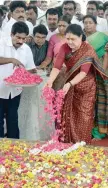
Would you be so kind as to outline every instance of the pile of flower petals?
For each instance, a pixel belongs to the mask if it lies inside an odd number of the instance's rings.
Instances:
[[[74,150],[75,150],[82,146],[84,146],[87,144],[84,142],[82,142],[74,144],[62,143],[57,140],[51,140],[49,141],[42,146],[37,147],[39,148],[34,148],[29,151],[31,153],[34,155],[38,155],[36,154],[41,152],[47,154],[54,154],[52,155],[58,154],[63,156],[73,151]]]
[[[16,68],[13,74],[14,75],[9,76],[9,77],[4,79],[5,82],[10,83],[22,85],[36,84],[40,84],[42,82],[42,78],[38,75],[33,74],[29,72],[23,68]]]
[[[70,152],[77,149],[82,146],[85,146],[86,144],[85,142],[75,143],[77,144],[67,143],[63,143],[58,141],[58,137],[60,130],[55,130],[55,133],[53,135],[51,140],[46,142],[46,143],[42,145],[42,146],[38,144],[38,146],[36,143],[36,147],[29,151],[31,153],[35,155],[38,153],[42,152],[45,153],[50,154],[54,154],[65,155]]]

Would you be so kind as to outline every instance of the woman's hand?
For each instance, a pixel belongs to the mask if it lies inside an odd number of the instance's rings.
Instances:
[[[46,69],[47,67],[47,63],[48,62],[44,61],[38,66],[37,65],[37,69]]]
[[[33,74],[37,73],[37,69],[36,68],[34,69],[29,70],[27,71]]]
[[[43,70],[43,71],[47,69],[43,68],[40,64],[40,66],[36,66],[37,70]]]
[[[60,71],[59,69],[53,68],[50,75],[49,80],[47,82],[45,86],[48,87],[50,87],[51,88],[54,82],[58,75]]]
[[[65,96],[67,94],[71,86],[71,84],[69,82],[65,84],[63,88],[63,92],[64,90]]]
[[[39,69],[45,69],[46,67],[47,66],[45,61],[43,61],[39,67],[38,65]]]

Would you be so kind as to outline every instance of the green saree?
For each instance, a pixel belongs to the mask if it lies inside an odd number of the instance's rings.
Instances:
[[[88,43],[93,47],[97,55],[100,60],[100,62],[102,65],[103,67],[103,57],[105,54],[105,46],[108,42],[108,38],[107,34],[101,32],[97,32],[88,37],[87,38]],[[105,97],[105,92],[103,95],[104,90],[102,93],[102,89],[100,92],[101,93],[103,94],[101,94],[98,93],[97,95],[99,106],[96,107],[96,109],[98,109],[96,114],[98,114],[96,117],[96,121],[99,123],[97,123],[98,127],[95,127],[92,131],[93,138],[94,137],[98,139],[103,138],[107,135],[105,134],[100,134],[104,132],[105,133],[106,132],[102,130],[102,128],[100,131],[99,125],[100,123],[104,125],[104,124],[108,123],[106,120],[104,123],[104,119],[106,119],[102,113],[103,110],[105,113],[105,109],[103,108],[102,110],[102,105],[104,106],[103,103],[104,105],[106,100]],[[102,79],[100,82],[100,78],[96,76],[97,83],[98,81],[99,83],[100,85],[102,81]],[[108,75],[108,72],[105,73]],[[101,121],[100,119],[99,121],[100,117],[101,116]],[[107,134],[108,132],[108,131],[106,131]],[[104,112],[103,114],[105,114]],[[100,114],[101,114],[100,116],[99,114]]]
[[[105,46],[108,42],[108,36],[105,34],[101,32],[95,32],[95,33],[88,37],[87,38],[88,43],[93,47],[99,59],[103,57],[105,53]]]
[[[96,110],[98,115],[96,115],[96,120],[98,127],[96,127],[92,130],[92,134],[94,138],[100,139],[105,137],[108,132],[107,130],[105,131],[107,132],[103,131],[103,127],[102,130],[99,125],[102,124],[100,125],[104,126],[104,124],[108,124],[108,122],[104,116],[106,108],[101,106],[107,106],[106,98],[105,95],[105,91],[107,94],[107,88],[106,86],[106,91],[99,88],[98,89],[100,90],[97,95],[98,106],[97,104],[96,106]],[[88,43],[93,47],[97,55],[100,60],[101,65],[103,66],[103,57],[105,54],[105,46],[108,42],[108,38],[107,34],[100,32],[95,32],[95,33],[88,37],[87,38]],[[97,76],[96,77],[97,83],[102,84],[103,81]],[[105,73],[108,75],[108,72]],[[104,80],[105,86],[107,83],[106,84]],[[106,134],[102,134],[102,133],[106,133]],[[108,113],[107,114],[108,116]]]

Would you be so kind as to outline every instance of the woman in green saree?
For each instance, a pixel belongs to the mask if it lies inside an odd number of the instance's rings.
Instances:
[[[108,61],[108,49],[105,48],[105,47],[108,42],[108,36],[104,33],[96,31],[96,29],[97,23],[96,18],[91,15],[86,15],[83,19],[84,27],[84,31],[87,38],[88,43],[95,49],[96,55],[97,53],[99,60],[100,58],[100,62],[101,62],[104,69],[106,72]]]
[[[87,38],[88,43],[94,48],[97,55],[100,60],[100,62],[106,73],[108,76],[108,69],[107,71],[108,67],[108,36],[104,33],[96,31],[96,29],[97,23],[96,18],[91,15],[86,15],[83,19],[84,27],[84,31]],[[100,134],[98,130],[98,127],[95,127],[92,132],[93,137],[99,139],[103,138],[107,135],[103,134]],[[99,102],[102,103],[102,102],[103,101]],[[98,77],[97,78],[98,80]]]

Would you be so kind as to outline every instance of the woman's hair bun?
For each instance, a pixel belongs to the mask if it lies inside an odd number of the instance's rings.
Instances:
[[[86,37],[84,33],[82,35],[82,41],[86,41]]]

